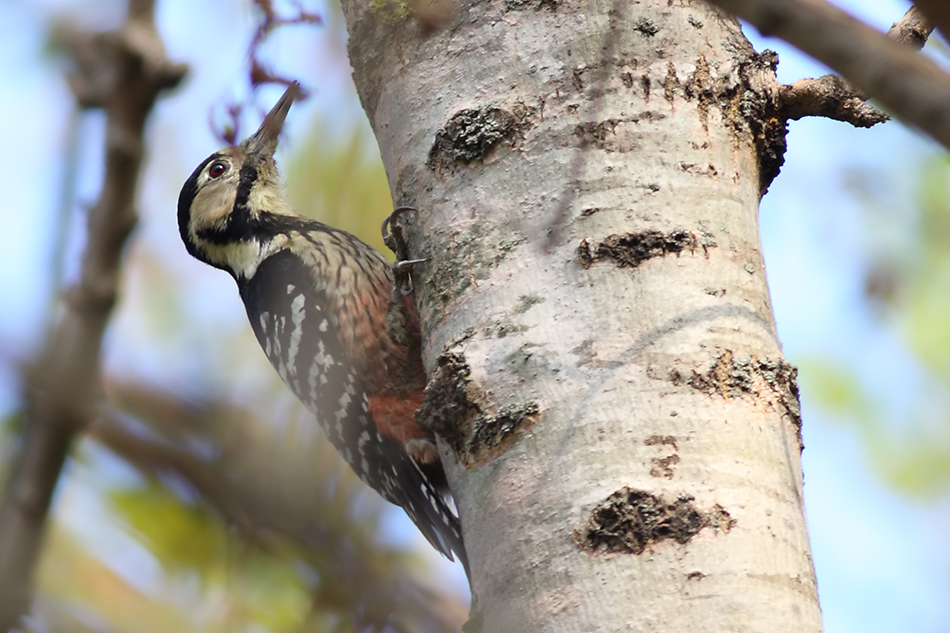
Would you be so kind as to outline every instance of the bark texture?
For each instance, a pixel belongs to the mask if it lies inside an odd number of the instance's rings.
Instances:
[[[430,383],[419,419],[435,428],[460,510],[472,569],[473,609],[466,631],[819,631],[821,624],[802,502],[800,420],[794,369],[783,360],[775,330],[758,235],[758,200],[781,165],[786,125],[777,112],[773,54],[756,55],[733,19],[698,1],[591,2],[544,0],[461,1],[438,30],[399,3],[344,0],[356,84],[378,140],[395,201],[420,210],[402,217],[412,257],[427,259],[414,269]]]

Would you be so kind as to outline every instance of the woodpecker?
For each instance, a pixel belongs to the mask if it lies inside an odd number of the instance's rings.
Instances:
[[[418,313],[412,296],[395,285],[392,265],[376,250],[352,235],[296,213],[285,198],[274,157],[281,128],[294,100],[301,94],[295,81],[270,111],[256,133],[240,144],[213,153],[196,168],[181,189],[178,205],[179,232],[188,252],[200,261],[228,272],[234,278],[256,338],[281,378],[314,415],[333,445],[364,483],[404,510],[434,548],[453,561],[453,552],[468,569],[458,518],[446,503],[448,489],[433,435],[415,423],[414,413],[422,403],[426,378],[422,362]]]

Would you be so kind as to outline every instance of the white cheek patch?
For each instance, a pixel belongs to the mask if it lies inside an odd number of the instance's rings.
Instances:
[[[191,207],[190,232],[194,235],[203,231],[216,228],[222,228],[226,223],[227,217],[233,209],[235,203],[237,187],[237,178],[226,178],[220,180],[210,181],[200,187]]]

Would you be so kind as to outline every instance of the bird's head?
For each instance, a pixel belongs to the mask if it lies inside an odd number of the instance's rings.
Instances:
[[[183,185],[178,201],[178,221],[181,238],[190,254],[211,265],[228,271],[237,278],[251,276],[270,242],[279,234],[273,218],[294,214],[282,194],[280,178],[274,158],[280,132],[291,106],[300,93],[299,85],[294,81],[266,116],[259,129],[239,145],[225,148],[212,154],[199,165]]]

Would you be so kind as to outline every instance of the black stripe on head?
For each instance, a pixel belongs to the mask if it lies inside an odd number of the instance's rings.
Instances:
[[[260,160],[255,160],[256,157],[250,156],[241,167],[239,175],[239,183],[235,200],[235,209],[242,208],[246,210],[249,197],[252,190],[259,177],[258,165]]]
[[[257,161],[249,160],[241,166],[241,170],[238,174],[238,187],[234,200],[234,205],[229,213],[223,227],[208,228],[197,231],[196,235],[207,242],[214,244],[233,244],[256,238],[263,240],[273,236],[276,232],[267,230],[261,224],[260,219],[251,219],[251,211],[247,204],[248,199],[259,177],[257,167],[253,164]],[[258,209],[258,216],[262,213],[264,209]]]
[[[256,209],[258,218],[253,220],[248,203],[249,197],[260,177],[258,167],[260,163],[251,156],[246,159],[239,172],[238,185],[233,208],[227,217],[227,221],[223,229],[206,229],[198,232],[198,236],[214,244],[228,244],[248,240],[256,237],[263,240],[274,236],[277,231],[268,231],[260,219],[260,215],[268,215],[264,209]]]
[[[236,206],[228,216],[226,225],[222,228],[202,229],[196,235],[206,242],[218,245],[232,244],[253,239],[265,242],[281,234],[288,234],[294,231],[304,234],[309,231],[333,232],[330,228],[320,222],[301,216],[296,217],[273,213],[261,209],[253,216],[249,213],[248,206]]]
[[[234,205],[227,216],[224,226],[199,230],[197,234],[201,239],[214,244],[228,244],[255,239],[266,240],[276,235],[282,227],[275,227],[274,216],[263,209],[257,209],[253,218],[248,202],[251,193],[260,180],[258,162],[251,158],[244,163],[239,171],[238,184]]]

